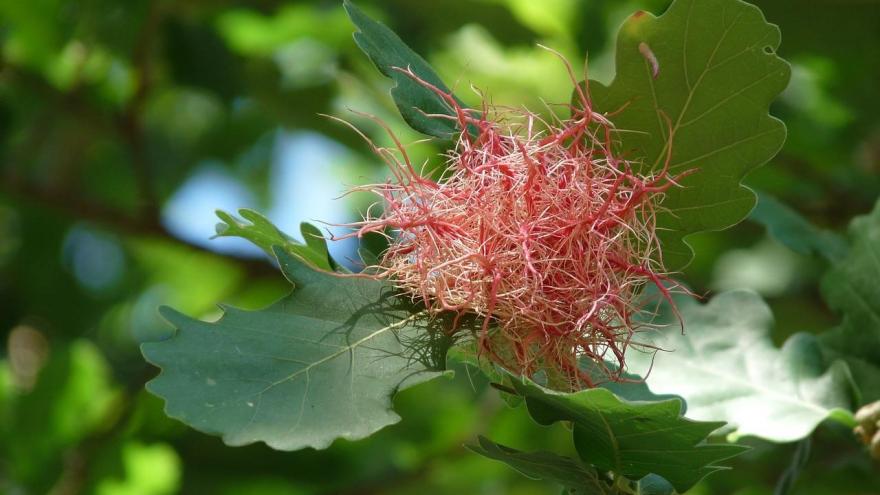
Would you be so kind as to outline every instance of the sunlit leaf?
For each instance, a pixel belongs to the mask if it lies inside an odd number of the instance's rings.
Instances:
[[[274,246],[280,246],[288,253],[304,260],[318,268],[326,270],[332,270],[335,264],[330,257],[325,240],[319,229],[305,222],[301,224],[301,234],[306,244],[297,241],[284,233],[261,214],[253,210],[243,208],[238,211],[244,222],[226,212],[219,210],[215,213],[222,221],[216,225],[217,237],[241,237],[248,240],[262,249],[270,256],[274,256],[272,251]]]
[[[794,441],[809,435],[818,424],[828,418],[852,425],[850,375],[845,364],[839,360],[828,366],[814,336],[802,333],[790,337],[781,349],[774,346],[769,335],[773,320],[770,309],[755,292],[743,290],[722,293],[705,305],[683,298],[677,302],[684,324],[684,335],[674,325],[650,339],[652,344],[663,349],[655,355],[637,352],[628,354],[628,363],[636,370],[652,369],[646,382],[656,392],[680,394],[688,403],[688,417],[702,420],[717,420],[729,422],[734,436],[755,436],[778,442]]]

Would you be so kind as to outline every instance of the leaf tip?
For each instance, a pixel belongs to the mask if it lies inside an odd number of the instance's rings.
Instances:
[[[190,318],[182,313],[168,306],[163,305],[158,308],[158,312],[163,319],[176,328],[181,328]]]

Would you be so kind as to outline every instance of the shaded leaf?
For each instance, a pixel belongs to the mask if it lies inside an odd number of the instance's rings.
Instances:
[[[657,219],[665,263],[669,268],[678,269],[691,261],[692,251],[683,238],[692,233],[729,227],[746,217],[755,204],[755,194],[740,184],[744,176],[773,157],[783,145],[786,132],[783,123],[767,114],[770,103],[787,85],[791,73],[788,64],[774,54],[781,41],[778,27],[767,23],[759,9],[739,0],[676,0],[660,18],[641,11],[628,18],[619,31],[616,49],[616,77],[608,88],[591,81],[590,86],[595,110],[602,112],[621,111],[612,118],[619,130],[620,149],[633,159],[641,160],[643,172],[662,168],[671,145],[670,172],[676,174],[695,168],[698,172],[682,180],[682,187],[668,191]]]
[[[529,413],[536,422],[545,426],[558,421],[572,421],[574,444],[581,459],[600,470],[609,471],[636,480],[653,473],[663,477],[680,492],[684,492],[705,476],[724,468],[717,465],[719,461],[738,455],[744,451],[744,447],[726,444],[706,444],[705,440],[710,433],[723,426],[724,422],[697,422],[681,416],[682,403],[678,400],[655,402],[629,402],[621,400],[608,390],[598,388],[572,393],[562,393],[543,388],[526,379],[512,381],[515,391],[525,399]]]
[[[161,374],[147,385],[150,391],[166,400],[166,413],[201,431],[219,435],[231,446],[261,441],[276,449],[325,448],[338,438],[357,440],[399,420],[390,405],[396,391],[442,375],[444,353],[425,354],[429,322],[422,312],[414,312],[395,298],[387,284],[363,278],[343,278],[311,269],[279,246],[274,248],[286,277],[295,284],[295,290],[288,296],[262,311],[244,311],[226,307],[224,317],[213,323],[195,320],[164,307],[162,313],[179,331],[168,341],[145,344],[141,348],[148,361],[163,369]]]
[[[452,94],[434,70],[423,58],[412,50],[389,28],[371,18],[349,1],[345,0],[344,5],[353,23],[359,31],[354,34],[355,42],[372,61],[381,73],[394,81],[395,85],[390,92],[401,114],[410,127],[425,134],[447,139],[457,132],[457,126],[454,120],[426,116],[430,114],[455,116],[453,109],[439,96],[396,69],[410,69],[423,80],[430,83],[448,94]]]
[[[816,227],[792,208],[767,193],[757,191],[758,201],[756,206],[749,216],[751,220],[764,226],[771,236],[787,247],[800,254],[818,254],[830,261],[835,261],[845,256],[848,248],[845,240],[833,232]]]
[[[468,449],[485,457],[503,462],[507,464],[529,478],[556,482],[571,490],[569,493],[585,495],[599,495],[616,493],[611,487],[600,479],[596,470],[585,466],[575,459],[549,452],[524,452],[493,442],[485,437],[479,436],[479,445],[468,445]]]
[[[822,283],[822,291],[829,305],[844,316],[840,326],[819,336],[829,358],[842,358],[846,360],[862,393],[861,404],[868,403],[880,399],[880,284],[880,202],[871,214],[853,219],[849,229],[851,248],[847,256],[829,270]]]
[[[319,229],[310,224],[303,222],[300,227],[305,244],[299,242],[284,233],[261,214],[253,210],[242,208],[238,212],[245,222],[222,210],[216,211],[216,215],[223,221],[216,226],[217,237],[240,237],[248,240],[265,251],[268,255],[273,256],[273,246],[280,246],[288,253],[301,258],[316,267],[325,270],[334,270],[335,264],[329,255],[326,243]]]
[[[681,334],[675,325],[662,331],[650,341],[664,350],[655,355],[633,352],[626,357],[634,369],[645,370],[654,363],[646,382],[656,392],[680,394],[688,403],[688,416],[700,420],[721,420],[729,423],[735,437],[751,435],[778,442],[794,441],[808,436],[818,424],[828,418],[851,424],[851,380],[846,364],[838,360],[828,367],[815,337],[804,332],[790,337],[780,349],[773,345],[770,336],[773,319],[770,309],[756,293],[743,289],[720,294],[704,306],[683,297],[677,303],[684,322],[685,334]]]

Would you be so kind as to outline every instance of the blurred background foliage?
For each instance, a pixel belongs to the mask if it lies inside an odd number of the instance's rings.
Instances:
[[[346,494],[556,494],[559,488],[526,479],[502,465],[469,453],[462,447],[482,433],[511,446],[569,452],[565,431],[534,426],[521,409],[511,409],[474,372],[460,367],[454,381],[438,380],[404,392],[395,401],[404,421],[360,443],[338,442],[326,451],[274,452],[262,445],[231,449],[164,416],[161,402],[142,387],[156,372],[141,359],[137,343],[164,338],[171,330],[155,311],[163,303],[206,319],[218,317],[217,302],[258,309],[284,294],[288,287],[259,251],[233,239],[212,240],[215,208],[255,207],[291,234],[305,219],[337,223],[355,218],[364,200],[340,195],[348,185],[383,179],[382,166],[353,132],[317,114],[326,113],[348,118],[379,143],[389,142],[376,124],[347,110],[354,109],[382,117],[430,170],[440,149],[403,126],[388,95],[388,85],[352,43],[350,25],[338,1],[0,0],[0,376],[0,493],[104,494],[239,493],[275,495]],[[851,216],[869,211],[880,191],[880,3],[870,0],[763,0],[757,3],[784,34],[780,54],[793,63],[793,82],[773,109],[790,127],[784,152],[746,181],[774,195],[822,226],[841,232]],[[639,8],[661,13],[668,0],[362,0],[359,4],[391,26],[472,104],[480,100],[472,85],[498,104],[536,107],[568,100],[571,85],[559,61],[535,44],[547,44],[578,63],[588,52],[590,76],[607,82],[613,74],[612,38],[621,19]],[[794,332],[824,330],[837,322],[818,296],[817,283],[825,262],[793,253],[766,237],[760,226],[746,222],[733,229],[691,237],[698,256],[682,277],[700,293],[749,286],[768,298],[777,316],[776,341]],[[809,465],[794,488],[796,494],[880,494],[877,470],[844,430],[828,426],[815,433]],[[753,441],[754,450],[733,462],[734,470],[712,476],[690,494],[770,494],[796,448]],[[338,260],[355,259],[357,246],[338,242],[331,247]]]

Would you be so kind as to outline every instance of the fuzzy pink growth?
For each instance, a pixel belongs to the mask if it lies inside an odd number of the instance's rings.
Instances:
[[[624,353],[638,327],[633,317],[642,310],[637,301],[641,289],[652,283],[668,298],[654,217],[665,190],[677,183],[668,173],[668,163],[653,176],[636,173],[637,166],[613,152],[614,129],[607,117],[593,112],[585,91],[570,120],[547,122],[526,111],[502,110],[485,106],[479,113],[461,108],[453,98],[405,70],[414,79],[439,93],[455,111],[462,132],[447,159],[448,174],[437,182],[418,175],[399,141],[397,150],[377,149],[395,174],[393,182],[361,187],[382,197],[383,214],[367,216],[351,235],[380,232],[392,239],[376,273],[393,281],[399,288],[424,301],[429,310],[479,314],[484,320],[478,335],[479,348],[490,360],[528,375],[541,369],[577,388],[594,385],[590,377],[579,370],[578,359],[584,356],[591,358],[613,379],[624,367]],[[604,367],[607,360],[615,362],[615,372]]]

